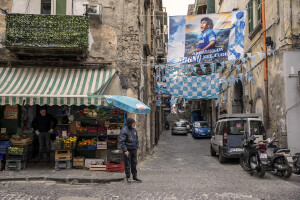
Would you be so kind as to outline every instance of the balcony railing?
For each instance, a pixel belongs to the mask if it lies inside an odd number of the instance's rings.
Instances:
[[[23,47],[52,48],[56,48],[65,49],[63,48],[82,49],[84,50],[88,49],[89,20],[90,19],[83,16],[53,15],[44,15],[22,14],[7,14],[6,17],[6,32],[5,45],[12,48],[15,47]]]

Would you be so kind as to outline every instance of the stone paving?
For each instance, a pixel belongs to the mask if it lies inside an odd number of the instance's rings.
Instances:
[[[0,182],[0,199],[51,199],[68,200],[121,199],[164,199],[168,200],[175,199],[245,199],[253,200],[264,199],[280,199],[284,200],[291,199],[300,200],[300,176],[294,175],[289,179],[285,179],[276,176],[269,171],[263,179],[253,176],[251,176],[242,170],[237,160],[233,160],[225,164],[219,164],[217,157],[211,157],[209,151],[209,139],[193,139],[190,134],[187,136],[171,136],[170,131],[163,133],[153,155],[139,165],[139,176],[143,181],[143,183],[133,183],[129,185],[124,182],[114,182],[107,184],[60,184],[52,181],[8,182]]]

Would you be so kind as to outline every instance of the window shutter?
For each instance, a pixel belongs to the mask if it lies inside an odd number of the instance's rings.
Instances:
[[[56,15],[66,15],[67,0],[56,0]]]
[[[258,20],[257,23],[258,24],[262,22],[262,11],[261,0],[256,0],[257,10],[257,16],[258,14],[257,19]]]
[[[249,32],[250,34],[253,29],[253,0],[250,0],[248,4],[248,22],[249,28]]]

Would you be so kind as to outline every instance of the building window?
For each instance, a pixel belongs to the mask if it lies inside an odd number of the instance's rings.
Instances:
[[[262,18],[261,0],[250,0],[247,6],[248,6],[248,17],[249,33],[255,32],[256,29],[260,29],[259,26],[261,26]]]
[[[41,14],[46,14],[50,15],[51,13],[51,0],[41,0]]]
[[[41,0],[41,14],[46,14],[51,15],[49,14],[56,15],[62,15],[71,14],[72,12],[72,0]]]

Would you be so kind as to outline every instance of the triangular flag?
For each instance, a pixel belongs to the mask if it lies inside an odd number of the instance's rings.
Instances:
[[[275,50],[268,50],[267,52],[269,56],[271,55],[275,55]]]
[[[259,52],[256,53],[262,58],[266,58],[266,57],[265,53]]]
[[[206,72],[206,68],[204,64],[201,64],[200,66],[202,71],[203,71],[204,74]]]
[[[239,70],[240,70],[240,66],[239,65],[235,65],[236,69]]]
[[[254,61],[256,61],[256,56],[251,56],[251,59]]]
[[[236,61],[237,60],[231,60],[232,66],[234,66]]]
[[[210,65],[212,72],[213,73],[214,73],[215,67],[215,63],[211,63]]]
[[[231,70],[231,65],[228,65],[227,67],[230,72]]]
[[[247,69],[247,65],[245,64],[243,64],[243,66],[246,70]]]
[[[241,58],[241,60],[243,63],[244,65],[246,63],[246,59],[245,58]]]
[[[252,55],[251,53],[247,53],[247,57],[249,58],[253,56]]]

